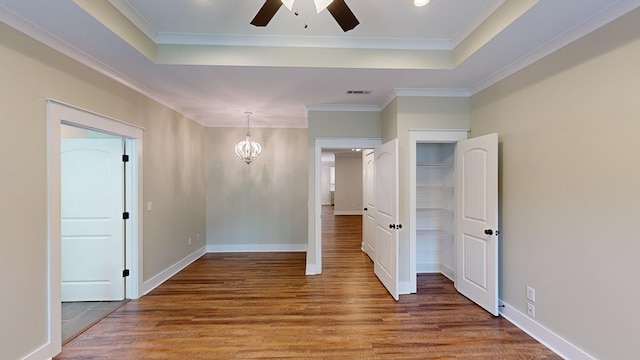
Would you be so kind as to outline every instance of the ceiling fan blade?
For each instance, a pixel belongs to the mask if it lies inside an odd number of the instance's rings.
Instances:
[[[255,26],[259,26],[263,27],[267,25],[282,5],[282,0],[266,0],[264,4],[256,15],[250,23]]]
[[[327,9],[331,14],[342,29],[346,32],[354,28],[359,24],[358,20],[350,9],[345,2],[345,0],[335,0],[329,5],[328,5]]]

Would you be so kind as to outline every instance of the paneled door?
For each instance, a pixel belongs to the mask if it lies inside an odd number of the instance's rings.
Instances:
[[[375,214],[376,225],[375,234],[376,239],[375,252],[374,272],[395,300],[398,300],[398,262],[399,250],[398,231],[401,226],[398,222],[398,172],[397,168],[398,160],[398,140],[395,139],[375,148],[375,203],[376,207]]]
[[[122,160],[123,139],[61,139],[61,166],[62,262],[62,301],[92,301],[123,300],[125,287],[123,275],[124,263],[124,226],[123,222],[124,196],[124,169]]]
[[[498,134],[490,134],[480,137],[459,141],[456,148],[456,189],[457,193],[456,238],[456,278],[455,285],[458,291],[494,315],[498,316],[498,160]]]
[[[375,238],[376,226],[375,185],[375,169],[374,150],[366,150],[363,160],[363,169],[364,173],[363,184],[364,205],[363,220],[363,242],[362,246],[365,253],[369,256],[372,261],[375,261]]]

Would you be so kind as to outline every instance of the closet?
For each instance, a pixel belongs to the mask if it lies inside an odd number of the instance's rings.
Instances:
[[[417,273],[439,272],[452,279],[454,278],[455,260],[454,224],[455,197],[455,143],[416,143],[416,186],[415,190],[416,206],[416,269]]]
[[[458,291],[494,315],[498,315],[498,193],[498,134],[490,134],[468,139],[466,130],[409,130],[409,170],[410,174],[409,199],[410,213],[408,258],[410,271],[410,281],[401,293],[417,292],[416,281],[417,273],[441,273],[453,280]]]

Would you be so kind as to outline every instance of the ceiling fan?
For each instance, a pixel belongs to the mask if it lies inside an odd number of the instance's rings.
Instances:
[[[360,23],[345,2],[345,0],[313,0],[318,14],[319,13],[326,8],[334,18],[343,31],[346,32],[353,29]],[[293,4],[295,0],[266,0],[262,7],[250,23],[255,26],[263,27],[267,25],[279,9],[284,4],[289,10],[293,10]]]

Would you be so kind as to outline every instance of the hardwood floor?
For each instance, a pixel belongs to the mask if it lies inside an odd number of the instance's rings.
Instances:
[[[305,253],[261,253],[207,254],[141,299],[130,301],[106,318],[64,346],[63,351],[56,359],[263,359],[267,358],[308,359],[560,359],[556,355],[501,317],[495,318],[456,292],[451,281],[441,275],[431,274],[418,276],[418,294],[401,296],[396,304],[374,275],[372,261],[360,250],[361,234],[361,216],[333,216],[329,207],[323,210],[323,275],[305,276]]]

